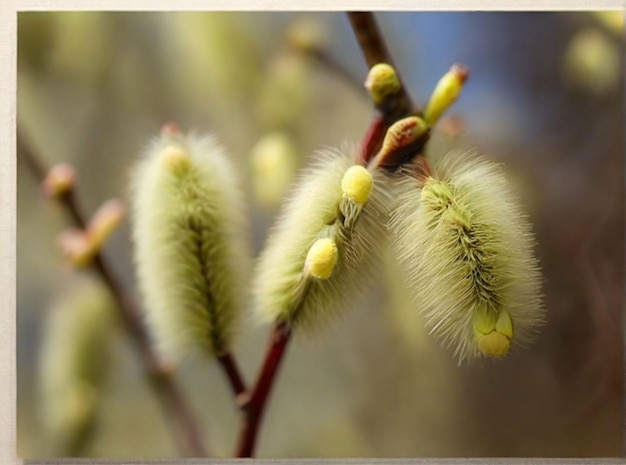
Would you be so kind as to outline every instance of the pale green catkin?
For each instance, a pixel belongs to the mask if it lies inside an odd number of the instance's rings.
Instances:
[[[509,344],[523,344],[532,340],[544,318],[540,292],[541,274],[533,251],[534,240],[527,217],[522,211],[519,200],[510,189],[501,166],[473,154],[451,152],[438,159],[430,160],[431,176],[424,179],[406,178],[397,184],[397,196],[388,225],[392,249],[403,268],[406,283],[412,292],[415,304],[424,317],[429,330],[452,350],[459,362],[484,356],[503,356],[509,351]]]
[[[113,334],[115,307],[110,295],[98,282],[81,281],[67,292],[47,311],[38,365],[40,412],[42,419],[42,424],[49,440],[56,453],[63,454],[73,453],[91,426],[96,416],[103,378],[106,372],[106,367]]]
[[[295,188],[285,205],[255,268],[253,291],[258,315],[265,321],[283,321],[294,327],[315,328],[322,326],[347,307],[358,307],[358,298],[371,283],[379,256],[379,250],[384,231],[385,207],[384,191],[378,187],[382,175],[354,167],[354,157],[338,153],[323,153],[318,155],[318,162],[295,183]],[[314,268],[307,261],[312,255],[318,260]],[[369,182],[372,190],[361,188]]]
[[[147,319],[155,340],[162,352],[177,360],[186,353],[206,353],[218,356],[229,350],[237,320],[241,313],[247,288],[247,272],[250,261],[250,248],[245,236],[246,218],[242,194],[229,157],[213,136],[183,135],[176,133],[165,133],[152,143],[134,173],[132,191],[132,229],[139,286],[143,295]]]

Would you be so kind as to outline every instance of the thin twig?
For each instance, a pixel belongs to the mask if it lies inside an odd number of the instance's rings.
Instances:
[[[374,15],[370,12],[348,12],[347,15],[368,67],[370,68],[379,63],[386,63],[395,67],[393,60],[386,46],[375,20]],[[390,96],[390,100],[385,103],[385,111],[382,116],[386,123],[391,124],[399,119],[416,112],[416,110],[407,90],[397,69],[396,70],[400,84],[400,90],[396,93]]]
[[[202,441],[199,427],[186,404],[181,391],[171,374],[159,361],[157,355],[153,352],[149,336],[142,322],[138,305],[125,290],[120,281],[113,272],[103,253],[99,251],[94,257],[93,266],[109,289],[119,308],[119,314],[124,325],[139,354],[145,376],[168,414],[173,420],[170,424],[181,452],[187,456],[207,456],[207,450]],[[24,161],[32,173],[40,183],[44,180],[47,170],[42,162],[18,131],[18,159]],[[69,193],[60,197],[59,202],[68,214],[71,220],[77,227],[84,229],[87,223],[86,216],[82,211],[76,195],[72,189]]]
[[[331,72],[341,79],[361,95],[365,96],[367,95],[364,89],[362,82],[360,81],[338,62],[326,51],[320,48],[312,48],[301,51],[317,61]]]
[[[242,405],[243,399],[247,393],[247,389],[237,363],[232,353],[228,352],[216,358],[217,359],[223,370],[229,382],[238,405]]]
[[[248,401],[243,407],[242,419],[235,453],[235,457],[252,457],[254,452],[260,426],[267,401],[275,378],[291,334],[289,327],[284,323],[278,323],[272,331],[264,362]]]
[[[412,101],[403,83],[400,73],[396,68],[396,72],[400,85],[400,90],[388,95],[386,100],[377,105],[378,111],[372,120],[369,127],[366,131],[361,144],[360,162],[366,164],[373,158],[381,147],[388,128],[398,120],[413,114],[421,114],[421,110]],[[371,12],[347,12],[348,17],[361,51],[369,68],[380,63],[386,63],[395,67],[392,58],[376,23],[374,16]]]

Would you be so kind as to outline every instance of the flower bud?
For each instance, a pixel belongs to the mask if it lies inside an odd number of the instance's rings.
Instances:
[[[98,249],[94,245],[89,236],[83,231],[77,228],[74,228],[63,231],[59,236],[58,242],[63,256],[74,268],[83,268],[89,266]]]
[[[343,195],[351,199],[360,206],[364,206],[368,199],[372,189],[373,183],[372,176],[367,169],[359,165],[354,165],[347,170],[342,179],[341,184]]]
[[[338,253],[336,243],[331,238],[321,238],[314,243],[309,250],[305,262],[305,271],[315,277],[315,278],[324,280],[330,278],[337,260]]]
[[[404,162],[406,158],[410,158],[411,153],[421,149],[416,144],[423,142],[428,135],[429,127],[427,123],[420,117],[412,116],[397,121],[389,127],[385,136],[381,149],[373,161],[373,166],[378,166],[389,169],[394,169]]]
[[[126,212],[123,202],[118,199],[111,199],[103,204],[91,219],[87,227],[86,234],[92,242],[92,246],[99,249],[113,232],[118,228]]]
[[[75,172],[73,167],[66,163],[60,163],[51,167],[42,185],[42,188],[45,195],[52,198],[58,198],[70,192],[73,188],[75,184]]]
[[[185,135],[178,132],[163,132],[147,151],[134,174],[132,195],[132,228],[139,285],[145,302],[146,316],[154,338],[160,349],[175,360],[190,352],[210,354],[218,356],[230,349],[236,322],[242,310],[244,293],[246,288],[246,271],[249,267],[249,246],[245,238],[245,217],[242,194],[230,159],[214,137],[208,136]]]
[[[75,228],[69,229],[61,233],[59,237],[59,243],[63,255],[75,268],[83,268],[88,266],[92,263],[93,259],[99,252],[103,244],[108,238],[118,227],[125,213],[125,208],[122,202],[116,199],[112,199],[104,203],[92,218],[87,226],[85,231]]]
[[[431,162],[431,176],[423,183],[414,180],[398,183],[398,192],[389,223],[392,249],[402,267],[416,305],[426,320],[427,328],[448,347],[452,348],[454,355],[460,362],[481,356],[499,357],[507,354],[511,343],[523,344],[530,341],[544,320],[540,294],[540,271],[534,255],[531,228],[519,205],[519,201],[510,189],[500,166],[473,155],[452,152]]]
[[[373,179],[371,174],[365,167],[358,165],[354,165],[347,170],[344,175],[341,182],[342,195],[339,204],[339,210],[343,216],[343,225],[345,229],[351,229],[356,222],[364,206],[368,200],[373,186]]]
[[[377,106],[383,103],[388,97],[397,93],[401,90],[401,83],[395,70],[391,65],[384,63],[380,63],[373,66],[370,70],[364,84],[366,88],[369,92],[375,105]]]
[[[455,64],[451,68],[440,80],[437,84],[431,96],[427,106],[424,112],[424,118],[430,125],[434,125],[438,121],[440,117],[457,99],[461,91],[463,86],[469,75],[469,69],[463,65]]]

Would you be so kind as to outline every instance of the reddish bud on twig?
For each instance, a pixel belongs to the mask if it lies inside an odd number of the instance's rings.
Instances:
[[[76,178],[74,168],[70,165],[66,163],[59,163],[50,168],[47,175],[42,184],[42,190],[47,197],[53,198],[57,198],[70,192],[74,187]]]

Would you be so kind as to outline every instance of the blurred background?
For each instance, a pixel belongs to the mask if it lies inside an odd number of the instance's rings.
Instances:
[[[289,348],[267,409],[258,449],[259,457],[564,456],[623,456],[624,450],[623,298],[624,294],[624,125],[622,13],[416,13],[382,12],[375,14],[397,66],[414,99],[423,105],[438,80],[455,61],[468,65],[473,72],[460,97],[430,143],[429,151],[476,147],[489,158],[505,163],[511,181],[521,192],[537,238],[537,253],[543,270],[547,323],[535,344],[499,360],[461,367],[426,334],[391,265],[368,298],[319,339],[296,338]],[[127,198],[131,169],[140,152],[166,121],[175,121],[183,130],[214,131],[229,149],[246,180],[255,253],[260,250],[295,171],[315,160],[315,150],[359,141],[372,116],[371,104],[360,85],[368,71],[344,13],[203,13],[23,12],[18,15],[18,122],[20,136],[47,165],[65,161],[76,167],[81,204],[90,213],[110,197]],[[18,456],[28,459],[68,455],[57,436],[70,428],[62,415],[80,419],[93,414],[94,427],[80,454],[95,457],[175,457],[178,453],[159,405],[139,374],[138,358],[122,329],[105,319],[90,323],[102,343],[91,346],[99,382],[75,397],[50,394],[64,391],[61,373],[73,351],[64,346],[74,340],[68,319],[57,317],[63,308],[109,306],[94,275],[70,270],[63,262],[56,238],[69,224],[60,207],[45,198],[18,152],[17,330],[18,352]],[[177,374],[214,456],[229,456],[234,446],[238,417],[225,381],[216,364],[193,360],[178,367]],[[234,351],[249,382],[254,378],[269,329],[246,322]],[[105,246],[105,253],[129,289],[136,293],[127,221]],[[321,48],[348,73],[342,76],[305,52],[303,43]]]

